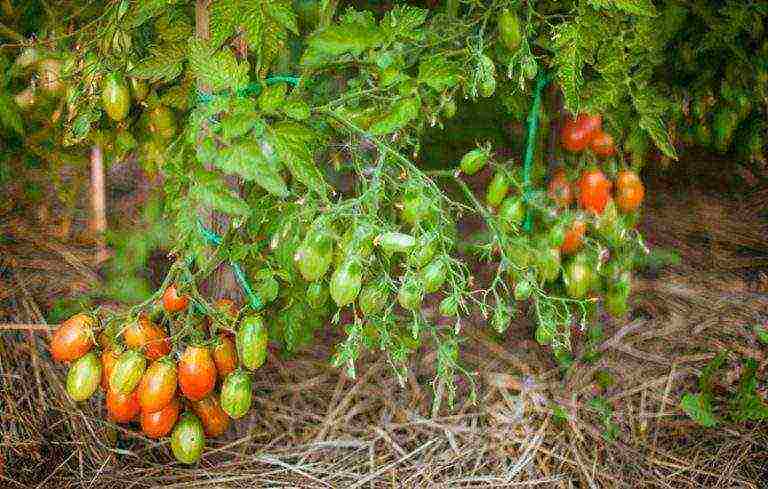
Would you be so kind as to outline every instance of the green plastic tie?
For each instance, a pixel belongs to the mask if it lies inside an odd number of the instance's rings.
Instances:
[[[532,166],[539,120],[543,88],[550,82],[550,78],[547,73],[540,69],[537,79],[532,106],[527,118],[527,136],[523,172],[524,196],[528,200],[531,190],[531,180]],[[532,231],[532,213],[526,209],[526,218],[524,224],[524,230],[529,233]]]
[[[236,96],[244,97],[251,96],[258,96],[261,92],[264,85],[272,85],[283,82],[288,83],[294,86],[298,85],[300,81],[299,77],[287,75],[280,75],[267,78],[262,82],[254,82],[249,84],[245,87],[235,92]],[[215,96],[229,96],[225,91],[215,95],[197,90],[198,103],[205,104],[212,102]]]

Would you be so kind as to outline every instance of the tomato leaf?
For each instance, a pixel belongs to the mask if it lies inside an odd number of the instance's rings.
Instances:
[[[189,192],[189,197],[205,206],[232,216],[246,216],[250,214],[250,207],[237,195],[232,190],[228,188],[225,181],[217,175],[211,172],[200,170],[195,173],[197,184],[192,187]]]
[[[579,92],[583,81],[582,71],[585,65],[585,54],[583,50],[583,36],[578,24],[574,22],[567,22],[555,27],[553,39],[555,52],[553,62],[556,76],[563,91],[565,107],[573,113],[578,113],[580,108]]]
[[[302,58],[301,64],[310,67],[320,67],[328,60],[348,53],[357,56],[368,50],[381,44],[385,38],[371,15],[348,15],[339,25],[332,25],[313,34],[307,41],[307,48]]]
[[[268,134],[270,143],[273,147],[276,155],[296,180],[303,184],[311,190],[325,197],[328,191],[328,186],[314,161],[314,157],[310,148],[315,139],[315,134],[311,129],[298,123],[285,121],[274,124]]]
[[[422,32],[418,29],[425,21],[429,12],[428,10],[406,5],[397,5],[385,15],[380,24],[380,26],[386,38],[391,39],[397,37],[401,37],[414,39],[418,39],[423,36]]]
[[[296,120],[301,121],[305,120],[309,118],[311,114],[310,108],[307,103],[301,100],[293,100],[283,104],[282,111],[289,117]]]
[[[270,194],[283,197],[288,195],[288,189],[279,172],[279,167],[273,164],[263,155],[262,150],[258,143],[254,141],[247,141],[222,149],[214,162],[217,167],[228,174],[235,174],[246,180],[255,182]]]
[[[152,81],[163,81],[169,83],[176,79],[182,72],[183,66],[183,62],[186,58],[186,50],[184,44],[180,43],[175,43],[171,44],[165,44],[159,47],[150,48],[150,55],[145,58],[134,66],[129,72],[131,76]]]
[[[229,50],[216,51],[213,45],[197,38],[192,38],[189,42],[189,63],[191,71],[201,84],[209,86],[212,91],[230,90],[235,91],[242,89],[248,84],[248,78],[249,66],[247,62],[238,62],[233,52]]]
[[[459,82],[461,74],[459,67],[456,63],[451,62],[444,57],[438,55],[422,60],[419,66],[419,73],[418,80],[436,91],[441,92],[446,89],[454,86]]]
[[[589,4],[598,9],[616,9],[630,14],[644,16],[655,16],[657,13],[655,8],[651,0],[588,0]]]
[[[0,126],[7,130],[15,132],[20,135],[24,135],[24,124],[18,108],[12,97],[4,93],[0,93]]]
[[[659,101],[649,87],[641,87],[640,90],[632,92],[633,103],[640,117],[639,126],[646,131],[659,149],[667,156],[674,159],[678,158],[669,133],[664,122],[664,110]]]
[[[380,119],[370,127],[369,132],[374,135],[380,135],[392,133],[404,127],[418,116],[419,110],[421,106],[421,100],[417,97],[412,97],[396,102],[390,112]]]
[[[757,372],[758,364],[753,358],[747,359],[740,381],[739,388],[736,396],[731,403],[731,408],[732,416],[737,422],[750,421],[759,421],[768,420],[768,405],[757,393]]]
[[[214,46],[218,47],[228,38],[241,31],[249,45],[253,46],[261,40],[265,20],[261,2],[254,2],[247,0],[218,0],[210,6],[210,19],[211,41]]]
[[[298,27],[296,15],[293,10],[289,1],[281,0],[270,0],[265,2],[266,10],[271,18],[285,29],[295,34],[298,34]]]
[[[266,86],[258,99],[259,107],[260,109],[268,114],[276,114],[284,103],[287,91],[287,85],[284,83],[278,83],[278,84]]]

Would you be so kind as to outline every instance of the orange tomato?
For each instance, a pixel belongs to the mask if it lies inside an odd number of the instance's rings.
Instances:
[[[186,349],[182,355],[179,363],[178,374],[178,378],[182,393],[190,400],[196,401],[201,399],[211,392],[214,387],[217,377],[215,364],[210,351],[207,347],[190,345]]]
[[[585,222],[579,219],[575,219],[570,228],[566,231],[563,242],[560,248],[561,253],[566,254],[571,254],[576,252],[581,246],[583,242],[583,237],[586,230],[586,226]]]
[[[644,186],[638,174],[630,170],[623,170],[617,176],[617,182],[616,203],[620,210],[625,213],[631,213],[639,208],[644,198]]]
[[[175,365],[167,359],[154,361],[145,372],[141,380],[137,389],[139,398],[139,402],[143,411],[150,412],[155,412],[160,410],[172,401],[176,393],[177,383],[177,374]]]
[[[187,308],[189,301],[189,296],[185,295],[179,296],[176,284],[171,284],[165,291],[162,298],[163,306],[166,312],[171,313],[181,312]]]
[[[603,212],[610,197],[611,189],[612,185],[601,170],[597,168],[593,168],[583,172],[578,182],[579,194],[579,204],[584,209],[599,215]]]
[[[167,405],[158,411],[152,412],[142,411],[140,417],[140,423],[144,434],[150,438],[157,439],[167,435],[172,429],[177,421],[180,409],[180,404],[177,398],[173,398]]]
[[[93,345],[93,329],[95,325],[94,318],[86,314],[81,313],[73,316],[60,325],[55,331],[51,340],[50,349],[52,357],[58,361],[71,361],[76,360],[83,356],[90,350]]]
[[[115,364],[119,356],[120,355],[113,350],[104,351],[101,355],[102,369],[102,373],[101,386],[104,391],[108,391],[109,387],[109,379]]]
[[[147,315],[141,314],[137,321],[127,326],[123,331],[123,337],[126,345],[131,348],[141,348],[143,352],[149,359],[154,360],[166,355],[170,352],[170,342],[164,330],[150,321]]]
[[[215,393],[212,393],[201,400],[192,403],[192,408],[195,413],[200,419],[203,425],[205,435],[208,437],[217,437],[223,434],[228,429],[230,421],[229,417],[220,405],[219,398]]]
[[[567,178],[565,170],[562,168],[557,168],[553,174],[548,187],[548,196],[555,202],[558,207],[568,207],[573,201],[573,191],[570,183]]]
[[[609,134],[601,130],[599,130],[594,136],[590,144],[590,148],[594,154],[600,157],[608,157],[613,156],[616,152],[616,150],[613,137]]]
[[[592,116],[587,114],[579,114],[575,120],[570,116],[567,117],[561,129],[561,142],[564,148],[571,152],[580,152],[587,148],[596,133],[601,130],[602,121],[602,117],[599,115]]]
[[[106,405],[109,416],[112,420],[118,423],[129,423],[140,411],[140,407],[136,390],[127,394],[121,393],[113,389],[108,389],[106,399]]]
[[[223,378],[236,369],[237,365],[237,354],[235,345],[231,338],[224,333],[220,333],[218,342],[213,349],[213,359],[219,376]]]

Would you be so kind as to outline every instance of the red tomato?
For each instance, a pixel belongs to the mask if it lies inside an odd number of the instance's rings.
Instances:
[[[180,409],[180,404],[177,398],[173,398],[165,407],[158,411],[153,412],[141,411],[140,423],[143,433],[150,438],[157,439],[167,435],[172,429],[177,421]]]
[[[630,170],[620,171],[617,177],[617,182],[616,203],[620,210],[625,213],[631,213],[639,208],[644,198],[644,186],[638,174]]]
[[[600,115],[591,116],[587,114],[579,114],[575,120],[570,116],[567,117],[561,129],[561,141],[564,148],[571,152],[579,152],[584,150],[589,144],[595,135],[597,131],[601,130],[602,120]]]
[[[172,401],[176,393],[177,383],[177,375],[175,365],[167,359],[154,361],[145,372],[139,384],[137,390],[142,411],[151,412],[155,412],[160,410]]]
[[[613,137],[609,134],[601,130],[599,130],[594,136],[590,144],[590,148],[595,155],[605,158],[612,156],[616,153],[616,150]]]
[[[612,185],[601,170],[597,168],[593,168],[582,173],[581,177],[578,182],[579,194],[579,203],[582,208],[598,215],[602,213],[609,199]]]
[[[108,389],[106,399],[106,406],[110,418],[117,423],[129,423],[140,412],[141,408],[139,404],[137,392],[136,390],[127,394],[124,394],[113,389]]]
[[[189,299],[188,295],[179,296],[177,288],[175,284],[171,284],[165,291],[162,298],[163,306],[166,312],[171,313],[179,312],[184,310],[188,307]]]
[[[223,332],[219,336],[219,341],[213,349],[213,358],[218,374],[221,378],[225,378],[229,374],[235,370],[237,366],[237,354],[235,345],[231,338]]]
[[[103,352],[101,356],[102,368],[102,373],[101,386],[104,391],[109,391],[109,379],[115,364],[119,356],[119,354],[112,350],[108,350]]]
[[[555,202],[558,207],[568,207],[573,201],[573,191],[570,183],[567,178],[565,170],[561,168],[556,169],[551,178],[548,188],[548,196]]]
[[[210,351],[207,347],[190,345],[184,352],[179,363],[178,374],[178,378],[182,393],[189,399],[193,401],[200,400],[213,390],[217,377],[215,364]]]
[[[123,331],[123,337],[126,345],[131,348],[142,348],[143,352],[149,359],[154,360],[166,355],[170,352],[170,342],[164,330],[149,320],[148,316],[142,314],[137,321],[127,326]]]
[[[76,360],[83,356],[90,350],[93,345],[93,328],[95,324],[94,318],[86,314],[81,313],[71,317],[59,326],[55,331],[51,340],[50,348],[52,357],[58,361],[71,361]]]
[[[581,246],[583,242],[583,237],[586,230],[586,226],[585,222],[579,219],[575,219],[570,228],[566,231],[563,242],[560,248],[561,253],[566,254],[571,254],[577,251]]]
[[[195,413],[200,419],[203,425],[205,435],[212,438],[220,436],[228,429],[230,421],[229,417],[220,405],[219,398],[215,393],[212,393],[201,400],[192,403],[192,408]]]

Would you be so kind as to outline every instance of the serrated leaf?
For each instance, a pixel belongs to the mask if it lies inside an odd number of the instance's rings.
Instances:
[[[184,84],[172,86],[161,95],[160,99],[162,104],[179,110],[186,111],[189,107],[190,98],[192,95],[189,84],[183,83]]]
[[[296,15],[290,3],[278,0],[270,0],[266,2],[266,10],[270,17],[284,28],[294,34],[298,34],[298,27]]]
[[[250,208],[241,198],[228,188],[224,181],[209,172],[197,172],[198,184],[193,186],[188,193],[191,198],[204,206],[231,216],[246,216],[250,214]]]
[[[228,38],[241,31],[250,47],[254,47],[260,44],[264,22],[264,14],[261,3],[248,0],[218,0],[212,4],[210,11],[211,41],[214,46],[219,47]]]
[[[204,85],[208,85],[213,92],[225,90],[238,91],[247,86],[249,80],[248,75],[249,67],[247,62],[238,62],[233,53],[228,50],[217,51],[212,45],[198,38],[192,38],[189,42],[189,62],[191,73]]]
[[[254,111],[252,114],[245,113],[231,114],[223,119],[220,124],[222,136],[226,141],[230,141],[234,139],[242,136],[249,132],[255,125],[262,122],[261,121]]]
[[[284,121],[273,124],[268,132],[269,140],[275,154],[296,180],[323,197],[327,195],[328,187],[320,171],[315,164],[311,148],[316,136],[310,128],[295,122]]]
[[[582,48],[583,44],[583,37],[577,24],[573,22],[566,22],[556,27],[553,38],[553,44],[555,51],[553,62],[556,77],[561,87],[564,97],[565,106],[571,113],[578,113],[580,109],[580,90],[583,83],[582,71],[585,65],[585,55]]]
[[[380,24],[386,38],[391,39],[396,37],[417,38],[421,36],[423,31],[418,29],[425,21],[429,11],[426,9],[419,8],[408,5],[397,5],[393,9],[386,13]]]
[[[699,424],[705,427],[713,427],[717,425],[717,421],[714,416],[710,400],[707,396],[700,394],[694,394],[686,393],[681,400],[681,408],[689,417]]]
[[[15,132],[20,135],[24,135],[24,124],[17,105],[11,96],[5,93],[0,93],[0,125],[7,130]]]
[[[395,102],[390,112],[380,119],[370,127],[369,132],[373,135],[380,135],[392,133],[404,127],[418,116],[419,111],[421,107],[421,100],[417,97],[411,97]]]
[[[381,44],[385,39],[380,29],[371,21],[363,20],[361,16],[353,21],[330,26],[313,34],[307,41],[307,48],[302,58],[301,64],[305,66],[320,66],[326,61],[348,53],[356,56],[361,54],[365,51]]]
[[[288,196],[288,190],[278,168],[272,165],[263,154],[261,148],[256,141],[245,141],[220,150],[214,164],[225,173],[237,175],[246,180],[254,182],[271,194],[282,197]]]
[[[268,114],[277,114],[284,102],[287,92],[287,83],[279,83],[277,84],[266,86],[260,95],[258,99],[259,108],[264,112]]]
[[[454,86],[459,82],[461,74],[460,68],[457,63],[452,62],[448,60],[443,56],[438,55],[422,60],[419,66],[419,82],[423,83],[439,92]]]
[[[171,2],[168,0],[144,0],[134,4],[130,15],[126,16],[126,28],[132,28],[139,27],[147,21],[161,14],[170,6]]]
[[[641,90],[633,93],[633,103],[640,117],[639,122],[639,126],[646,131],[659,149],[667,156],[676,160],[677,155],[669,133],[664,122],[664,111],[653,93],[645,87],[641,87]]]
[[[296,120],[301,121],[305,120],[309,118],[311,114],[310,108],[307,103],[302,100],[291,100],[283,105],[282,109],[285,114],[289,117]]]
[[[186,51],[184,45],[180,44],[167,44],[159,47],[154,47],[150,49],[150,56],[138,63],[129,71],[129,75],[134,77],[156,81],[172,82],[181,74],[183,67],[183,62],[186,57]]]
[[[610,9],[614,8],[630,14],[644,16],[655,16],[657,13],[655,7],[652,2],[652,0],[588,0],[589,4],[598,9]]]

